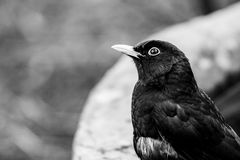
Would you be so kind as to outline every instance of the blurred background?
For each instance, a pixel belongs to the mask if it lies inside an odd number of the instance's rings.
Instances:
[[[0,159],[5,160],[67,160],[71,158],[72,142],[74,133],[77,127],[79,116],[89,92],[100,79],[106,70],[114,64],[120,55],[110,49],[111,45],[117,43],[124,43],[135,44],[150,35],[165,28],[170,25],[188,20],[193,17],[208,14],[214,11],[225,7],[237,1],[236,0],[148,0],[69,0],[0,0]]]

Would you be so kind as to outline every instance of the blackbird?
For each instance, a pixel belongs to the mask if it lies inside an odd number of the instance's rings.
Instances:
[[[140,43],[135,46],[123,45],[114,45],[112,48],[125,54],[132,58],[136,66],[138,73],[138,80],[135,86],[132,96],[132,106],[131,110],[133,129],[133,141],[135,152],[141,160],[231,160],[240,160],[240,139],[233,129],[226,123],[223,117],[220,113],[217,107],[207,94],[198,87],[188,60],[182,51],[172,44],[164,41],[156,40],[151,40]]]

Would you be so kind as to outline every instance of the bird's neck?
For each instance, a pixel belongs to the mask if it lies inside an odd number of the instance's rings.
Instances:
[[[176,97],[176,96],[180,96],[184,95],[185,96],[189,95],[190,96],[198,91],[198,87],[196,81],[189,63],[188,60],[182,60],[184,61],[174,65],[171,70],[165,77],[165,87],[168,91],[169,89],[169,94]]]
[[[157,74],[152,78],[149,79],[145,81],[146,86],[157,88],[166,94],[167,94],[172,97],[175,97],[185,95],[189,95],[189,96],[199,90],[196,82],[188,60],[184,60],[175,64],[174,64],[168,72],[164,74]]]

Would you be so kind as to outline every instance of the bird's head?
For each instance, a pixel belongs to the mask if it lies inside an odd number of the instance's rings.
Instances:
[[[182,61],[187,61],[186,65],[189,65],[188,61],[183,52],[182,52],[175,46],[169,43],[164,41],[155,40],[152,40],[148,41],[142,42],[134,46],[124,45],[116,45],[112,46],[112,48],[129,56],[133,59],[136,65],[138,72],[140,81],[141,80],[149,80],[154,79],[159,76],[164,75],[171,71],[172,67],[178,63]]]

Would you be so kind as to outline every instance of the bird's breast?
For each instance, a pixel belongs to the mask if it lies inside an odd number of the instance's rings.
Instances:
[[[140,110],[135,108],[135,109],[132,110],[132,122],[134,131],[137,135],[142,136],[156,137],[158,136],[158,132],[157,132],[153,118],[150,112],[151,108],[147,109]]]
[[[139,136],[154,137],[152,138],[158,137],[158,131],[156,130],[156,126],[155,122],[153,118],[153,112],[155,104],[156,101],[160,102],[165,100],[167,98],[160,92],[156,90],[150,90],[144,86],[138,85],[135,87],[132,99],[132,121],[135,134],[136,132]]]

